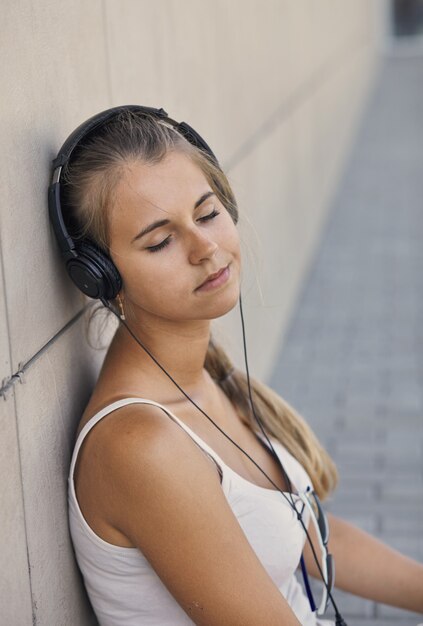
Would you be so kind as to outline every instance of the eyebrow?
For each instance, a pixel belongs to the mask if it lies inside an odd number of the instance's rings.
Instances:
[[[171,220],[167,219],[163,219],[154,222],[144,228],[132,239],[131,243],[132,243],[139,239],[143,236],[160,227],[170,223]],[[208,191],[203,194],[195,203],[193,208],[194,210],[200,206],[203,202],[211,196],[216,194],[212,191]]]

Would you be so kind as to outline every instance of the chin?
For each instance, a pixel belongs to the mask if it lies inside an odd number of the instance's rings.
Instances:
[[[225,315],[235,308],[239,300],[239,288],[236,292],[235,290],[230,294],[223,294],[225,295],[216,294],[215,297],[210,299],[210,302],[201,307],[206,319],[216,319]]]

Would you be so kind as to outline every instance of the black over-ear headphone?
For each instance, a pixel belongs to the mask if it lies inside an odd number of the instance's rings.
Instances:
[[[62,207],[62,191],[61,177],[62,169],[69,161],[76,147],[92,132],[98,129],[122,111],[128,111],[143,115],[155,117],[171,125],[193,145],[204,151],[216,166],[220,168],[219,164],[214,154],[206,142],[194,129],[184,122],[179,123],[169,117],[163,108],[159,109],[137,105],[125,105],[108,109],[93,116],[76,128],[66,140],[53,161],[53,172],[52,179],[48,192],[48,202],[50,218],[60,251],[65,261],[67,272],[74,283],[83,293],[92,298],[99,299],[104,303],[115,298],[121,289],[122,285],[122,280],[118,270],[110,257],[91,240],[87,238],[73,240],[68,228],[69,221]]]

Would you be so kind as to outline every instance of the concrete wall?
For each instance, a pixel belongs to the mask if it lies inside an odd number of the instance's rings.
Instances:
[[[71,130],[84,119],[109,106],[128,103],[162,106],[177,120],[185,119],[204,135],[228,170],[243,214],[240,225],[246,253],[243,288],[252,373],[266,378],[318,237],[375,67],[379,0],[310,1],[256,0],[123,0],[119,1],[7,0],[2,6],[0,82],[3,86],[0,179],[3,199],[0,210],[0,372],[4,401],[0,399],[0,499],[0,606],[2,623],[16,625],[88,624],[94,621],[71,553],[66,518],[66,480],[75,426],[93,385],[105,352],[92,350],[85,341],[81,299],[65,275],[48,221],[46,195],[52,157]],[[233,312],[218,324],[218,332],[227,337],[235,360],[241,363],[238,312]]]

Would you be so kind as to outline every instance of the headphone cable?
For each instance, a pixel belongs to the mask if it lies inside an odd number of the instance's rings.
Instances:
[[[243,314],[241,293],[240,291],[239,301],[242,330],[245,365],[247,378],[248,390],[251,407],[252,412],[264,435],[272,451],[272,455],[280,467],[289,488],[289,494],[291,497],[291,506],[297,514],[297,517],[304,531],[310,546],[316,564],[323,583],[325,586],[330,600],[334,608],[336,619],[336,626],[347,626],[334,600],[328,585],[325,580],[315,549],[301,515],[296,508],[292,495],[292,485],[288,475],[284,467],[275,451],[271,442],[263,426],[261,421],[255,411],[254,403],[252,397],[248,364],[247,351],[245,327]],[[283,492],[279,490],[283,495]]]
[[[286,496],[273,481],[252,458],[249,454],[242,449],[229,435],[227,435],[223,429],[211,419],[209,415],[195,402],[173,378],[165,369],[150,351],[136,336],[130,328],[125,320],[123,320],[107,301],[102,299],[103,304],[113,313],[126,328],[130,334],[135,340],[152,359],[165,374],[176,386],[187,399],[231,442],[245,455],[251,460],[254,464],[283,496],[287,500],[292,508],[292,505],[290,501]]]
[[[289,488],[290,499],[285,494],[253,459],[250,455],[246,452],[228,435],[210,417],[183,389],[164,368],[146,346],[138,339],[129,326],[112,307],[110,302],[104,298],[100,298],[103,305],[111,311],[125,327],[134,339],[152,359],[165,374],[176,386],[181,392],[210,422],[250,460],[282,495],[294,511],[304,531],[312,551],[313,556],[323,583],[325,586],[336,615],[336,626],[347,626],[338,609],[328,585],[326,582],[313,545],[307,529],[302,518],[302,513],[297,510],[292,495],[292,485],[289,478],[265,431],[261,422],[256,414],[252,397],[246,347],[245,327],[242,308],[241,292],[240,291],[239,299],[243,339],[244,354],[246,370],[248,389],[252,412],[266,439],[269,443],[274,457],[281,469]]]

